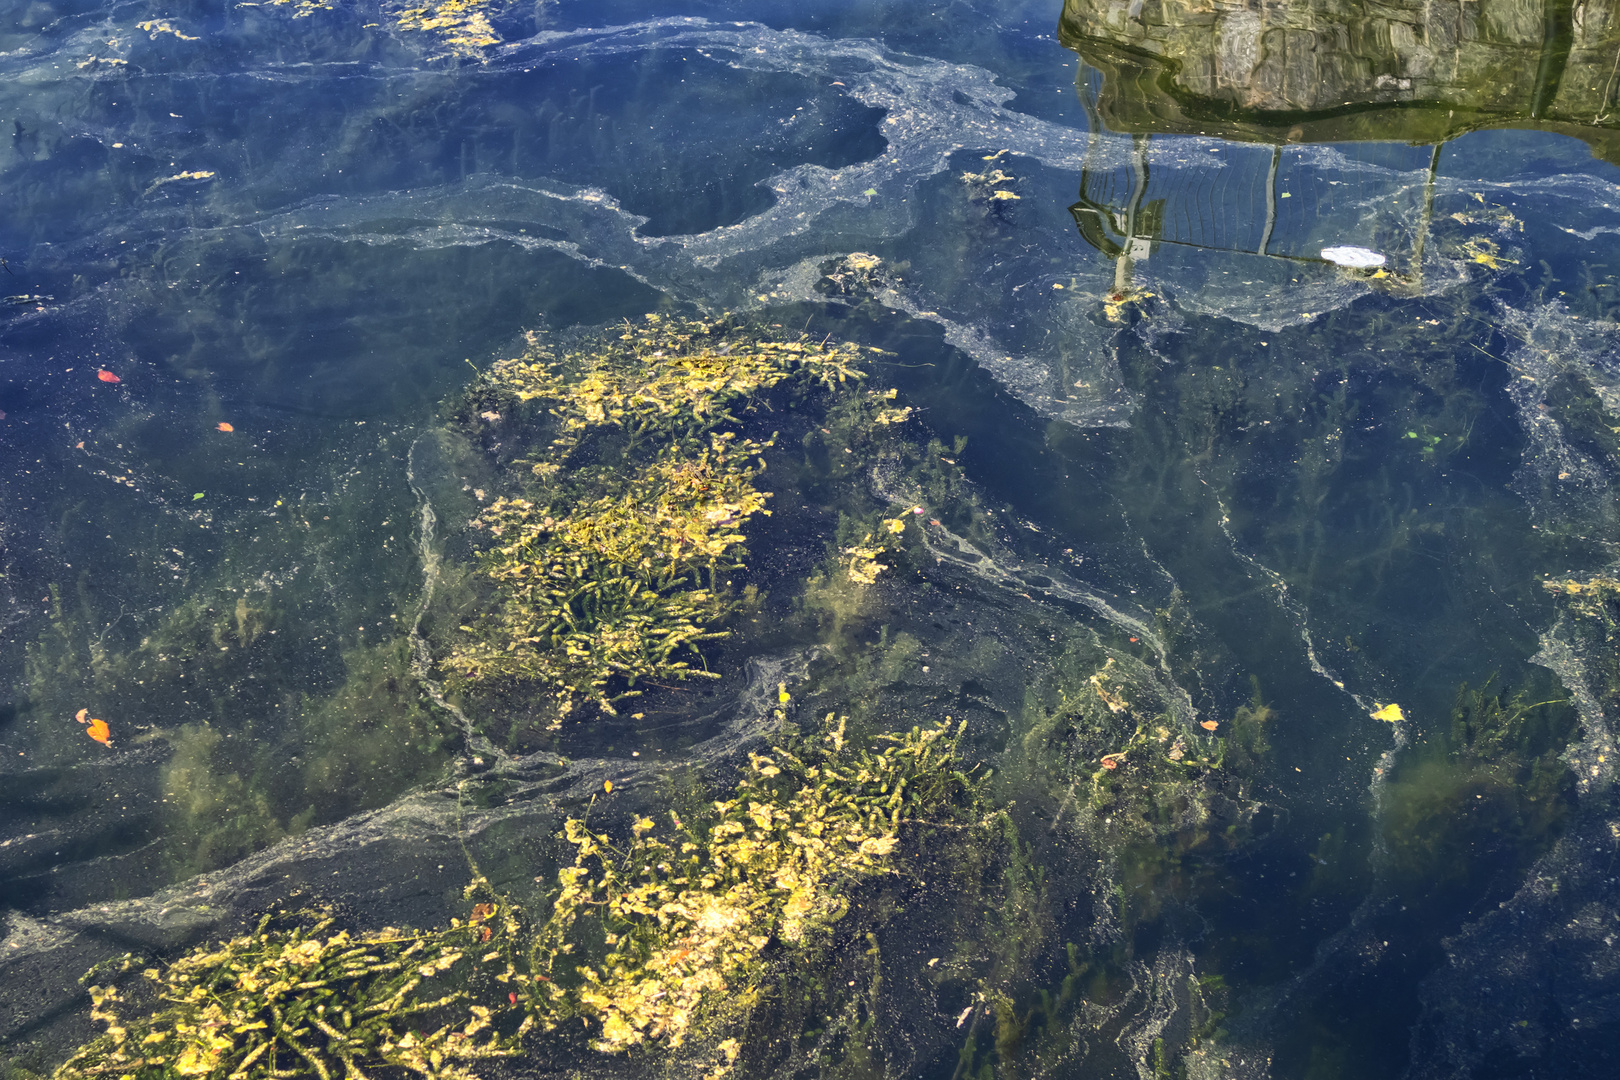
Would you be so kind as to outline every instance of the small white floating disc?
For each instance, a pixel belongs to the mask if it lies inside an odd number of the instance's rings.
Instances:
[[[1321,257],[1325,260],[1341,266],[1357,269],[1370,269],[1384,266],[1386,262],[1385,255],[1365,248],[1353,246],[1327,247],[1321,250]]]

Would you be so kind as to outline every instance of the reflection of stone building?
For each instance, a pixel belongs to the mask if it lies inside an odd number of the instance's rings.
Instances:
[[[1390,138],[1426,143],[1473,128],[1531,121],[1600,143],[1611,141],[1595,132],[1570,130],[1565,125],[1620,127],[1620,0],[1289,0],[1065,0],[1061,39],[1109,76],[1099,105],[1109,126],[1123,131],[1245,129],[1253,136],[1294,138]]]

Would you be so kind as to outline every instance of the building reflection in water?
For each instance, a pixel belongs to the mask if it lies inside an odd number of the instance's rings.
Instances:
[[[1620,164],[1620,0],[1433,0],[1372,4],[1338,1],[1227,4],[1173,0],[1066,0],[1059,38],[1082,57],[1078,89],[1089,112],[1095,147],[1111,132],[1133,137],[1129,166],[1086,168],[1071,212],[1084,239],[1116,261],[1116,292],[1129,292],[1142,259],[1164,246],[1248,254],[1283,263],[1324,263],[1322,252],[1345,244],[1384,253],[1390,286],[1420,286],[1445,144],[1461,135],[1486,128],[1536,128],[1581,138],[1600,159]]]

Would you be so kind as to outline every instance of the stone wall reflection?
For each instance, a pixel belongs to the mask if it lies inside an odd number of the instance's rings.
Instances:
[[[1351,105],[1419,103],[1507,116],[1615,126],[1620,76],[1620,0],[1385,0],[1376,4],[1352,0],[1255,0],[1249,4],[1203,0],[1065,0],[1062,27],[1065,42],[1085,53],[1087,41],[1120,47],[1164,63],[1165,89],[1247,112],[1317,112]]]

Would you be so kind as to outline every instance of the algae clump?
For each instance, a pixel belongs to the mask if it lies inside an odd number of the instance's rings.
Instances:
[[[109,1076],[156,1080],[160,1077],[318,1076],[320,1080],[409,1073],[433,1080],[471,1080],[470,1062],[511,1055],[527,1023],[503,1035],[490,1008],[471,1002],[469,992],[446,978],[465,971],[494,932],[495,904],[474,907],[474,920],[437,931],[385,930],[357,935],[332,930],[331,916],[304,917],[281,929],[274,914],[264,916],[250,933],[194,951],[163,968],[147,968],[141,973],[157,1001],[144,1015],[125,1017],[126,996],[115,980],[139,965],[130,955],[87,973],[93,1016],[107,1029],[55,1071],[54,1080]]]
[[[481,553],[481,577],[492,590],[487,608],[467,621],[444,663],[460,686],[486,686],[503,680],[544,685],[567,710],[586,700],[611,713],[615,702],[641,692],[640,684],[714,676],[704,667],[698,645],[727,633],[718,626],[753,593],[734,594],[721,575],[741,567],[747,522],[769,511],[758,483],[772,439],[745,437],[742,420],[776,386],[796,378],[831,389],[861,378],[859,346],[812,340],[777,341],[733,320],[686,320],[649,315],[644,321],[555,352],[533,334],[525,356],[496,363],[468,396],[491,407],[482,416],[518,413],[529,422],[539,452],[520,460],[518,490],[496,499],[471,522],[490,541]]]
[[[635,822],[628,845],[593,831],[582,820],[569,820],[563,836],[576,849],[574,863],[559,872],[561,888],[549,920],[538,930],[534,971],[547,973],[532,992],[551,1025],[576,1016],[594,1029],[594,1046],[615,1053],[648,1044],[674,1050],[700,1032],[709,1042],[742,1021],[767,993],[768,955],[774,950],[814,950],[851,907],[846,890],[866,879],[892,872],[892,857],[908,824],[950,819],[974,803],[975,784],[959,768],[956,746],[962,731],[945,725],[880,737],[877,746],[857,751],[846,743],[845,722],[829,718],[821,736],[756,754],[729,798],[715,802],[705,821],[685,821],[671,813],[673,832],[664,833],[650,817]],[[723,1073],[735,1058],[735,1044],[722,1039],[707,1067]],[[601,942],[602,955],[580,962],[567,959],[587,941]]]

